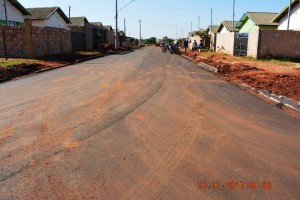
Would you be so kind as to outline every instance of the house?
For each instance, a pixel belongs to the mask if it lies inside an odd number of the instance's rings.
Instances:
[[[234,50],[236,33],[240,30],[236,28],[235,27],[238,21],[223,21],[219,26],[217,32],[216,42],[214,50],[218,52],[224,53],[227,54],[234,55]]]
[[[234,21],[222,21],[217,30],[217,33],[224,34],[222,33],[237,32],[240,30],[235,27],[238,22],[236,21],[232,22]]]
[[[107,43],[110,44],[114,44],[115,42],[115,34],[113,29],[112,26],[108,25],[104,25],[104,28],[108,31],[107,34]]]
[[[65,14],[60,7],[41,7],[37,8],[27,8],[27,9],[31,14],[30,19],[32,20],[32,24],[33,26],[42,27],[50,27],[66,29],[68,28],[69,20],[69,19]]]
[[[80,27],[84,26],[89,23],[89,22],[86,17],[71,17],[70,19],[71,23],[71,27]]]
[[[210,25],[207,29],[207,30],[209,37],[210,40],[209,41],[210,51],[216,51],[216,43],[217,31],[219,26],[217,25],[212,25],[212,26]]]
[[[13,26],[24,25],[24,19],[26,15],[30,15],[30,13],[16,0],[6,0],[6,5],[8,24],[9,26]],[[0,0],[1,4],[0,2],[0,25],[6,25],[6,19],[4,6],[1,5],[4,5],[4,1],[2,0]]]
[[[102,23],[100,22],[90,22],[90,23],[93,27],[93,35],[98,39],[93,40],[95,41],[97,40],[97,44],[99,48],[101,46],[99,45],[107,44],[107,34],[108,30],[105,28],[104,27]],[[94,47],[96,46],[95,44]]]
[[[293,0],[291,4],[291,8],[290,21],[289,30],[293,30],[300,31],[300,0]],[[288,22],[288,15],[289,5],[287,5],[277,16],[276,15],[272,21],[272,22],[277,23],[278,23],[278,30],[287,30]]]
[[[278,23],[272,21],[277,14],[278,13],[262,12],[248,12],[244,14],[235,27],[240,30],[239,31],[240,34],[244,34],[248,35],[248,34],[251,29],[268,30],[276,30],[278,26]]]
[[[209,25],[209,27],[207,29],[208,34],[211,35],[213,33],[217,33],[217,31],[219,27],[218,25],[211,25],[213,26]]]

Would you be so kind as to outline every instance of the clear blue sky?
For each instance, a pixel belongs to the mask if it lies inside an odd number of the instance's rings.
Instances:
[[[198,29],[198,18],[200,15],[200,28],[207,28],[210,23],[210,9],[213,8],[213,24],[219,25],[222,20],[232,20],[233,0],[135,0],[119,12],[119,29],[124,30],[124,18],[126,18],[127,35],[138,38],[139,36],[139,19],[142,19],[142,38],[156,37],[161,39],[164,35],[172,38],[176,38],[176,29],[178,37],[186,36],[191,29],[191,21],[193,25],[193,31]],[[114,19],[115,13],[115,0],[18,0],[25,7],[40,7],[59,6],[68,16],[68,6],[71,5],[71,16],[86,16],[89,22],[100,21],[105,25],[112,25],[115,29],[115,23]],[[280,12],[289,2],[289,0],[236,0],[236,14],[235,19],[239,20],[245,12],[249,11],[260,12]],[[133,0],[118,0],[119,8],[121,8]]]

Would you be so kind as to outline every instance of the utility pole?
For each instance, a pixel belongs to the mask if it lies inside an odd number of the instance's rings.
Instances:
[[[235,0],[233,0],[233,16],[232,27],[232,31],[234,31],[235,27],[235,22],[234,24],[235,16]]]
[[[211,9],[211,30],[212,28],[212,23],[213,13],[213,9]]]
[[[6,39],[5,35],[5,31],[6,30],[2,29],[3,40],[4,48],[5,56],[5,60],[8,60],[7,50]],[[4,0],[5,17],[6,22],[6,26],[8,26],[8,23],[7,10],[6,0]]]
[[[292,0],[290,0],[288,14],[288,19],[287,30],[289,30],[290,22],[291,10],[291,6]]]
[[[139,45],[141,45],[141,20],[139,20],[140,25],[139,36]]]
[[[69,20],[70,22],[71,15],[70,14],[71,10],[71,6],[69,6]]]
[[[6,26],[8,26],[8,20],[7,11],[7,7],[6,0],[4,0],[4,4],[5,14]]]
[[[116,22],[115,33],[115,49],[117,49],[118,35],[118,0],[116,0],[116,15],[115,20],[116,18],[115,24]]]
[[[200,15],[198,18],[198,32],[200,29]]]
[[[124,31],[126,37],[126,19],[124,17]]]

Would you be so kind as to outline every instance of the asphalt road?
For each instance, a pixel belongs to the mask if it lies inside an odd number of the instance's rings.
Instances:
[[[151,199],[155,200],[212,199],[300,199],[300,119],[289,115],[207,72],[179,56],[161,52],[158,48],[149,47],[124,55],[114,55],[51,71],[18,80],[0,84],[0,199],[104,199],[136,200]]]

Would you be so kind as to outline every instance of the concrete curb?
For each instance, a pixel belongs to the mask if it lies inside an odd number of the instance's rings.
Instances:
[[[1,83],[12,80],[11,78],[7,78],[3,79],[0,79],[0,83]]]
[[[34,72],[32,73],[31,74],[31,75],[36,74],[37,74],[53,70],[64,67],[77,64],[83,62],[99,58],[106,56],[113,55],[118,55],[116,54],[122,55],[130,53],[134,51],[135,50],[128,50],[130,51],[126,51],[114,54],[106,54],[94,56],[86,58],[76,60],[75,62],[70,63],[55,67],[42,69]],[[0,83],[6,82],[15,79],[13,78],[7,78],[3,79],[0,79]],[[17,78],[19,77],[14,77]],[[22,77],[21,75],[20,77]]]
[[[261,95],[279,104],[284,105],[298,111],[300,111],[300,102],[298,102],[294,100],[283,96],[279,96],[275,94],[272,94],[265,90],[258,90],[246,84],[239,84],[241,85],[236,85],[243,90],[247,90],[249,89],[253,90],[257,92]],[[219,71],[216,68],[201,62],[199,63],[197,63],[197,65],[210,72],[212,72],[216,73]],[[192,62],[193,60],[194,59],[187,56],[183,55],[182,56],[182,57]]]
[[[284,96],[280,96],[275,94],[272,94],[265,90],[258,90],[257,92],[263,96],[269,99],[278,103],[286,106],[296,110],[299,111],[300,111],[300,102],[298,102],[292,99],[288,98]]]
[[[203,68],[208,71],[216,73],[218,72],[218,69],[214,67],[201,62],[197,64],[199,66]]]
[[[66,64],[61,66],[51,68],[47,68],[40,70],[37,71],[32,74],[36,73],[40,73],[53,70],[56,69],[64,67],[71,65],[75,65],[75,64],[91,60],[96,59],[104,56],[102,55],[97,55],[99,56],[95,56],[81,59],[76,60],[75,62]]]
[[[217,73],[218,71],[218,69],[214,67],[209,65],[202,62],[198,62],[200,63],[196,63],[196,64],[207,71]],[[190,61],[191,62],[193,62],[193,58],[191,58],[185,55],[182,55],[182,57]]]

